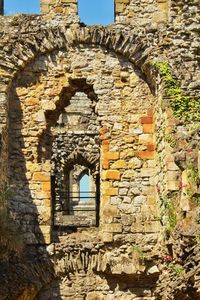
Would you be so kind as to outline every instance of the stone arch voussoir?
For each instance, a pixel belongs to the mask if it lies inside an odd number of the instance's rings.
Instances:
[[[93,26],[91,27],[80,27],[76,29],[66,28],[61,27],[49,29],[44,29],[37,34],[30,35],[19,33],[19,37],[9,43],[7,50],[2,58],[0,58],[0,69],[3,72],[4,82],[8,84],[16,75],[22,69],[40,55],[52,52],[52,51],[62,49],[67,49],[72,46],[87,45],[101,47],[109,51],[113,51],[117,54],[124,56],[140,70],[145,77],[151,73],[147,69],[151,66],[147,63],[154,46],[149,45],[148,40],[142,40],[138,35],[119,32],[103,27],[97,27]]]

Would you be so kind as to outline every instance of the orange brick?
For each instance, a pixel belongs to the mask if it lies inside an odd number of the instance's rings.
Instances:
[[[100,128],[100,133],[101,135],[106,133],[107,131],[107,127],[103,126],[105,127]]]
[[[43,173],[39,172],[35,172],[33,175],[33,179],[34,181],[47,182],[49,181],[50,183],[50,175],[47,175]]]
[[[104,154],[104,158],[110,160],[118,160],[119,158],[119,152],[107,152]]]
[[[150,151],[154,151],[156,148],[155,144],[148,144],[147,146],[147,150]]]
[[[155,155],[155,151],[140,151],[138,154],[138,155],[140,158],[145,160],[146,159],[154,159]]]
[[[154,133],[155,129],[155,124],[143,124],[143,132],[146,133]]]
[[[48,182],[46,182],[42,183],[42,190],[45,191],[51,191],[51,185],[50,181]]]
[[[109,161],[107,159],[103,159],[102,165],[103,169],[108,169],[109,167]]]
[[[102,140],[106,140],[107,136],[106,138],[107,129],[108,128],[104,127],[100,129],[100,139]]]
[[[105,180],[120,180],[120,176],[121,176],[120,172],[117,170],[107,170],[109,171],[104,171],[102,175],[102,179]]]
[[[143,116],[145,117],[141,117],[141,124],[153,124],[153,117],[151,116]]]
[[[109,140],[103,140],[102,143],[102,149],[105,153],[106,152],[109,150]]]

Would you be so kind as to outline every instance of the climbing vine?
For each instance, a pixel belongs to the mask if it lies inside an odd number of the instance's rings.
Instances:
[[[182,119],[186,121],[200,121],[200,99],[196,99],[192,97],[183,95],[179,84],[172,74],[172,72],[168,62],[164,61],[165,62],[156,62],[153,64],[160,72],[162,77],[165,84],[166,91],[166,95],[170,98],[170,104],[172,108],[175,117]]]
[[[162,220],[161,221],[165,227],[166,232],[169,237],[174,230],[176,226],[177,222],[176,203],[176,193],[169,195],[163,195],[161,198],[161,204],[162,208],[161,217]],[[164,221],[163,223],[163,219],[165,219]],[[167,219],[164,218],[166,217]]]

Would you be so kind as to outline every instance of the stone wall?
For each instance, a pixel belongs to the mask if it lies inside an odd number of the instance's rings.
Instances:
[[[51,275],[47,281],[40,283],[43,270],[38,266],[40,276],[30,276],[32,285],[24,283],[23,288],[15,287],[8,296],[22,300],[24,294],[41,299],[106,299],[146,299],[182,299],[187,289],[187,299],[199,299],[198,268],[191,270],[190,262],[198,267],[199,232],[199,185],[198,174],[199,116],[198,104],[199,88],[198,50],[199,44],[198,1],[143,1],[139,2],[120,0],[115,2],[116,23],[108,27],[95,26],[87,27],[78,24],[77,1],[41,2],[42,16],[17,16],[0,18],[2,36],[0,58],[0,90],[1,166],[0,180],[7,179],[14,192],[9,202],[9,208],[19,226],[26,245],[25,259],[13,260],[17,275],[21,264],[26,267],[39,260],[48,265]],[[97,227],[63,226],[52,226],[55,213],[52,201],[55,192],[51,176],[57,176],[71,156],[80,158],[75,161],[97,162],[100,179],[99,188],[100,198]],[[80,118],[80,108],[85,106],[87,113],[81,112],[83,122],[77,130],[77,122]],[[78,94],[79,105],[73,104]],[[96,133],[94,139],[89,137],[90,132]],[[165,290],[167,282],[169,289]]]
[[[160,23],[166,22],[168,19],[168,15],[170,7],[169,8],[170,4],[169,0],[153,0],[155,1],[147,0],[140,1],[128,0],[116,0],[115,3],[115,7],[116,23],[118,24],[134,26],[137,24],[137,26],[152,26],[156,27]]]

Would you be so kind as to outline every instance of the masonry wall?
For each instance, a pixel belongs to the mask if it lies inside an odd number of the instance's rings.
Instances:
[[[9,201],[9,207],[15,221],[19,226],[26,248],[21,258],[11,260],[16,269],[13,273],[18,284],[9,288],[15,300],[25,295],[41,299],[74,299],[78,300],[143,299],[166,299],[166,283],[168,283],[167,293],[173,299],[181,299],[185,292],[192,299],[199,296],[198,270],[191,274],[191,268],[199,265],[197,239],[199,232],[198,219],[200,207],[194,205],[194,197],[199,194],[197,181],[192,183],[188,177],[192,156],[193,170],[198,171],[199,156],[198,151],[198,107],[190,111],[194,119],[185,119],[186,110],[181,110],[181,116],[175,116],[172,103],[183,98],[178,94],[169,95],[167,82],[162,69],[167,65],[167,74],[178,80],[183,95],[194,97],[193,106],[198,102],[199,89],[198,80],[199,73],[198,66],[198,25],[195,17],[198,11],[198,2],[186,3],[186,1],[171,2],[169,11],[169,3],[151,1],[136,3],[120,0],[115,3],[116,23],[108,28],[97,27],[78,27],[77,1],[41,2],[42,16],[24,16],[1,18],[3,32],[6,38],[1,40],[3,52],[0,60],[1,87],[1,181],[7,179],[14,192]],[[63,128],[61,136],[56,125],[63,110],[69,108],[70,100],[78,92],[85,93],[93,102],[94,113],[89,123],[94,126],[100,142],[100,198],[99,227],[54,227],[52,176],[54,172],[55,154],[62,162],[68,157],[67,148],[55,146],[65,144],[64,135],[69,128]],[[25,280],[20,268],[20,262],[30,273],[31,287]],[[76,157],[79,147],[85,151],[93,145],[82,142],[73,152]],[[182,280],[177,274],[177,266],[188,275]],[[172,216],[167,208],[171,202],[175,204]],[[188,183],[193,186],[189,197],[187,193]],[[180,240],[188,250],[188,255],[181,247]],[[46,266],[45,277],[39,262]],[[1,294],[7,296],[7,291],[1,287]],[[6,286],[12,284],[2,276]],[[177,218],[171,227],[171,217]],[[191,288],[191,277],[196,280]],[[90,157],[94,150],[89,150]]]

